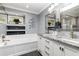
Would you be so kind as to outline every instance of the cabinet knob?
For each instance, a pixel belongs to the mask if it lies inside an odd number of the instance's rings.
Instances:
[[[60,47],[58,48],[62,51],[64,51],[64,48]]]
[[[63,51],[64,51],[64,48],[60,49]]]
[[[61,49],[63,48],[59,47],[60,50],[63,50]]]

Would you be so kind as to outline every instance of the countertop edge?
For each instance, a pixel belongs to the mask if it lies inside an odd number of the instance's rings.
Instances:
[[[52,41],[55,41],[63,43],[69,45],[79,48],[79,43],[72,42],[71,43],[69,39],[69,41],[63,40],[58,40],[54,38],[52,38],[45,36],[39,34],[39,36],[43,37],[44,38],[48,39]],[[73,41],[73,40],[72,39],[72,41]]]

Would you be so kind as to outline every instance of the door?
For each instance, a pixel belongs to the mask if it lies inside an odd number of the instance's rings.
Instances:
[[[65,56],[79,56],[79,49],[73,46],[64,44],[61,43],[61,45],[64,47],[62,47],[64,50]]]
[[[53,40],[52,45],[53,49],[51,50],[54,50],[54,56],[64,56],[64,49],[63,51],[62,47],[58,42],[54,41]]]
[[[74,46],[73,48],[71,47],[65,46],[65,56],[79,56],[79,49],[77,50]]]

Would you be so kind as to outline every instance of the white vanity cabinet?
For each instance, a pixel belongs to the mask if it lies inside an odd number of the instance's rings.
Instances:
[[[38,38],[40,38],[38,42],[38,49],[43,56],[79,56],[79,48],[77,47],[72,46],[58,41],[52,40],[50,40],[41,36]]]
[[[39,39],[38,45],[38,49],[43,56],[63,56],[64,55],[64,51],[63,51],[59,48],[61,47],[58,42],[52,41],[47,39],[40,36]]]
[[[61,56],[65,55],[63,56],[79,56],[79,48],[78,47],[74,47],[74,46],[62,43],[59,43],[59,47],[60,45],[59,49],[62,51],[58,53],[58,57],[59,56],[61,55]],[[58,52],[58,50],[56,51]],[[61,54],[61,52],[62,52],[62,53]],[[56,52],[56,54],[57,54],[57,53]]]
[[[59,42],[58,43],[54,42],[53,41],[54,45],[54,56],[79,56],[79,48],[66,44],[63,44]],[[55,45],[56,44],[58,45]]]
[[[52,46],[53,48],[52,49],[54,52],[53,56],[64,56],[65,55],[64,51],[65,50],[61,48],[64,46],[61,46],[58,42],[54,41],[52,41]]]
[[[60,44],[65,47],[63,48],[65,53],[65,56],[79,56],[79,48],[68,45],[64,44]]]

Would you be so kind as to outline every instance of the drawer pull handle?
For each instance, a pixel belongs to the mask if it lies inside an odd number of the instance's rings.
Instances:
[[[61,49],[63,48],[59,47],[60,50],[63,50]]]
[[[50,42],[46,40],[47,44],[48,43]]]
[[[46,50],[45,52],[49,57],[49,54]]]
[[[49,50],[49,47],[45,46],[48,50]]]
[[[64,51],[64,48],[62,48],[62,51]]]

